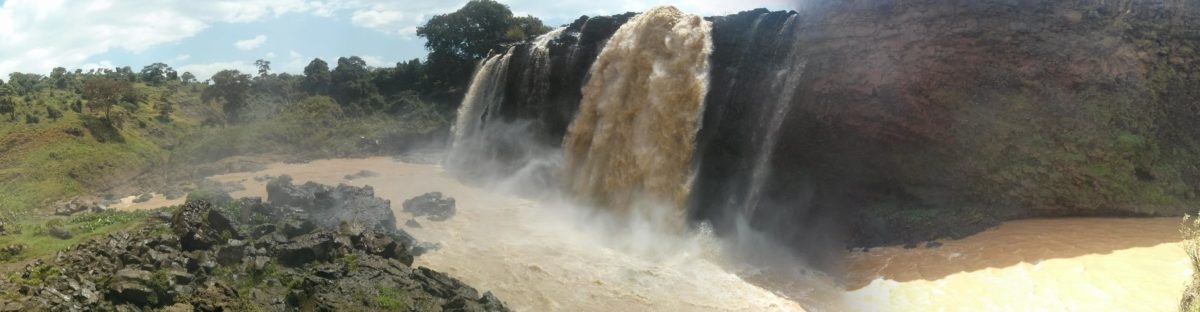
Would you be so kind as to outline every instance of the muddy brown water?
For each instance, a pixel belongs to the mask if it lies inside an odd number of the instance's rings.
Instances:
[[[1174,311],[1191,272],[1185,255],[1179,245],[1178,219],[1055,219],[1015,221],[961,240],[941,241],[941,247],[909,249],[890,247],[847,253],[844,284],[833,291],[801,292],[769,286],[732,273],[707,235],[672,236],[634,230],[619,235],[587,229],[597,225],[574,208],[553,202],[531,201],[462,183],[444,173],[439,166],[402,163],[389,158],[319,160],[304,164],[272,164],[264,171],[218,175],[213,180],[242,182],[246,189],[231,195],[265,197],[265,183],[253,178],[289,174],[299,183],[310,181],[326,184],[372,185],[378,196],[391,200],[400,225],[420,240],[442,243],[442,248],[418,258],[416,264],[447,272],[484,291],[492,291],[515,309],[537,311],[801,311],[802,302],[812,310],[885,311]],[[410,216],[401,211],[401,201],[434,190],[456,198],[459,214],[443,223],[420,219],[421,229],[402,226]],[[144,209],[180,203],[159,197],[142,204],[123,203],[119,209]],[[376,172],[379,176],[347,180],[343,177],[364,170]],[[802,281],[796,284],[824,284],[820,281]]]

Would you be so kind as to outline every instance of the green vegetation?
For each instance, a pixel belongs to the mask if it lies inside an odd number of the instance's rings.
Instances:
[[[378,290],[380,291],[375,296],[371,297],[371,304],[372,306],[381,310],[392,311],[398,311],[407,310],[408,306],[404,298],[408,293],[397,288],[389,287],[385,287]]]
[[[549,30],[534,17],[514,17],[507,6],[490,0],[475,0],[461,10],[434,18],[420,35],[429,39],[430,61],[410,60],[391,68],[373,68],[357,56],[338,58],[332,67],[324,60],[314,59],[301,75],[271,72],[270,61],[256,60],[256,75],[232,70],[221,71],[211,77],[197,77],[189,72],[179,73],[166,63],[152,63],[137,71],[128,66],[75,71],[58,66],[47,75],[14,72],[0,82],[0,153],[0,221],[6,222],[10,233],[0,236],[0,247],[18,243],[28,247],[17,259],[43,256],[87,238],[129,226],[146,217],[146,212],[108,212],[71,218],[49,216],[53,202],[81,196],[108,196],[124,187],[163,185],[202,177],[196,168],[231,156],[286,155],[290,160],[379,154],[417,138],[425,138],[447,129],[475,62],[508,43],[529,39]],[[500,30],[481,32],[463,26],[476,21],[487,21]],[[53,226],[74,234],[67,240],[46,235]],[[436,56],[455,55],[452,59]]]
[[[0,260],[20,260],[34,258],[48,255],[83,241],[116,231],[125,230],[135,226],[148,217],[157,212],[157,210],[123,211],[108,210],[102,212],[81,214],[72,217],[36,216],[18,219],[8,219],[10,229],[8,234],[0,236],[0,246],[21,245],[25,247],[24,252],[13,258]],[[49,232],[51,228],[59,228],[71,234],[71,238],[63,239],[52,236]]]
[[[1180,307],[1180,311],[1187,312],[1193,312],[1200,311],[1200,278],[1200,216],[1194,217],[1184,215],[1181,225],[1181,232],[1183,239],[1181,245],[1190,260],[1192,275],[1191,280],[1184,292]]]

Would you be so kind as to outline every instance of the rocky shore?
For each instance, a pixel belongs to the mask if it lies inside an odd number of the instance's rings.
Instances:
[[[297,186],[285,175],[268,184],[268,202],[255,198],[244,198],[219,206],[203,200],[192,200],[172,211],[162,210],[137,229],[85,242],[46,260],[38,260],[0,281],[0,311],[143,311],[163,309],[170,311],[412,310],[431,311],[508,311],[502,302],[489,292],[482,293],[450,276],[422,267],[412,267],[413,259],[434,245],[420,243],[397,227],[390,201],[375,197],[372,187],[329,186],[312,183]]]

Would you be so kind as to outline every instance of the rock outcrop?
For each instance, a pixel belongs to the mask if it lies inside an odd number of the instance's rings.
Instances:
[[[1052,216],[1177,215],[1200,201],[1200,125],[1200,75],[1200,4],[1189,1],[973,1],[927,0],[896,2],[895,1],[809,1],[801,12],[750,11],[713,18],[710,83],[695,158],[696,177],[689,200],[692,220],[710,222],[719,234],[735,230],[737,219],[792,246],[873,246],[969,235],[1008,219]],[[513,47],[502,100],[482,123],[496,125],[481,152],[492,160],[519,162],[528,159],[530,141],[557,148],[579,107],[581,82],[606,39],[633,15],[582,18],[550,38]],[[521,163],[487,168],[524,168]]]
[[[178,208],[173,215],[156,218],[138,230],[113,234],[77,245],[48,261],[31,263],[14,278],[0,282],[0,308],[23,310],[81,311],[104,310],[133,311],[156,309],[208,311],[273,310],[311,310],[330,311],[353,310],[490,311],[508,311],[496,296],[478,291],[450,276],[421,267],[412,268],[413,257],[422,250],[413,238],[395,227],[388,202],[374,197],[370,188],[310,184],[295,186],[285,179],[273,183],[275,202],[265,203],[257,199],[241,199],[220,208],[203,201],[192,201]]]
[[[454,198],[446,196],[439,192],[431,192],[406,200],[402,205],[404,211],[409,213],[416,217],[428,216],[428,219],[432,221],[444,221],[454,216],[456,212],[456,206]],[[414,225],[417,221],[409,219]],[[419,227],[418,223],[415,227]]]

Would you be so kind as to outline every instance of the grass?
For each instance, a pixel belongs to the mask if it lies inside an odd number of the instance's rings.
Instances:
[[[1183,294],[1180,305],[1180,310],[1186,312],[1195,312],[1200,311],[1200,278],[1200,216],[1194,217],[1185,215],[1182,220],[1180,229],[1183,240],[1181,245],[1190,260],[1192,274],[1192,278]]]
[[[0,237],[0,246],[19,244],[26,247],[24,252],[11,259],[0,259],[1,260],[17,261],[50,255],[57,251],[62,250],[83,241],[110,233],[132,228],[157,211],[155,210],[127,211],[114,211],[110,210],[96,213],[85,213],[72,217],[48,216],[33,216],[15,221],[12,225],[12,233]],[[61,239],[50,236],[47,232],[50,227],[61,227],[74,235],[68,239]]]
[[[328,112],[341,110],[333,100],[326,97],[312,97],[302,102],[303,111],[259,114],[268,117],[233,125],[202,126],[204,120],[219,119],[220,110],[199,100],[203,87],[183,86],[173,93],[166,92],[167,87],[154,87],[138,83],[134,87],[145,96],[139,104],[121,106],[123,122],[111,123],[88,114],[71,111],[70,105],[81,98],[74,92],[49,88],[18,98],[16,121],[0,115],[0,216],[12,233],[0,237],[0,247],[18,243],[27,247],[22,254],[9,260],[21,260],[48,255],[86,239],[128,227],[147,216],[144,212],[109,212],[72,218],[50,216],[52,202],[87,195],[101,195],[127,186],[168,184],[176,180],[193,178],[195,167],[233,156],[274,155],[301,155],[306,158],[341,157],[361,152],[358,137],[380,138],[390,135],[419,133],[440,127],[446,121],[431,119],[420,111],[400,116],[384,114],[354,118]],[[46,235],[48,222],[60,222],[76,236],[63,241]],[[174,103],[175,111],[169,120],[161,120],[156,104],[163,101]],[[47,105],[64,113],[60,119],[49,119],[46,112]],[[39,117],[40,123],[24,123],[26,113]],[[253,109],[272,110],[265,106]]]
[[[406,292],[400,289],[392,287],[385,287],[380,289],[378,293],[371,297],[371,302],[374,307],[382,310],[395,311],[408,310],[408,303],[402,299],[406,297]]]

